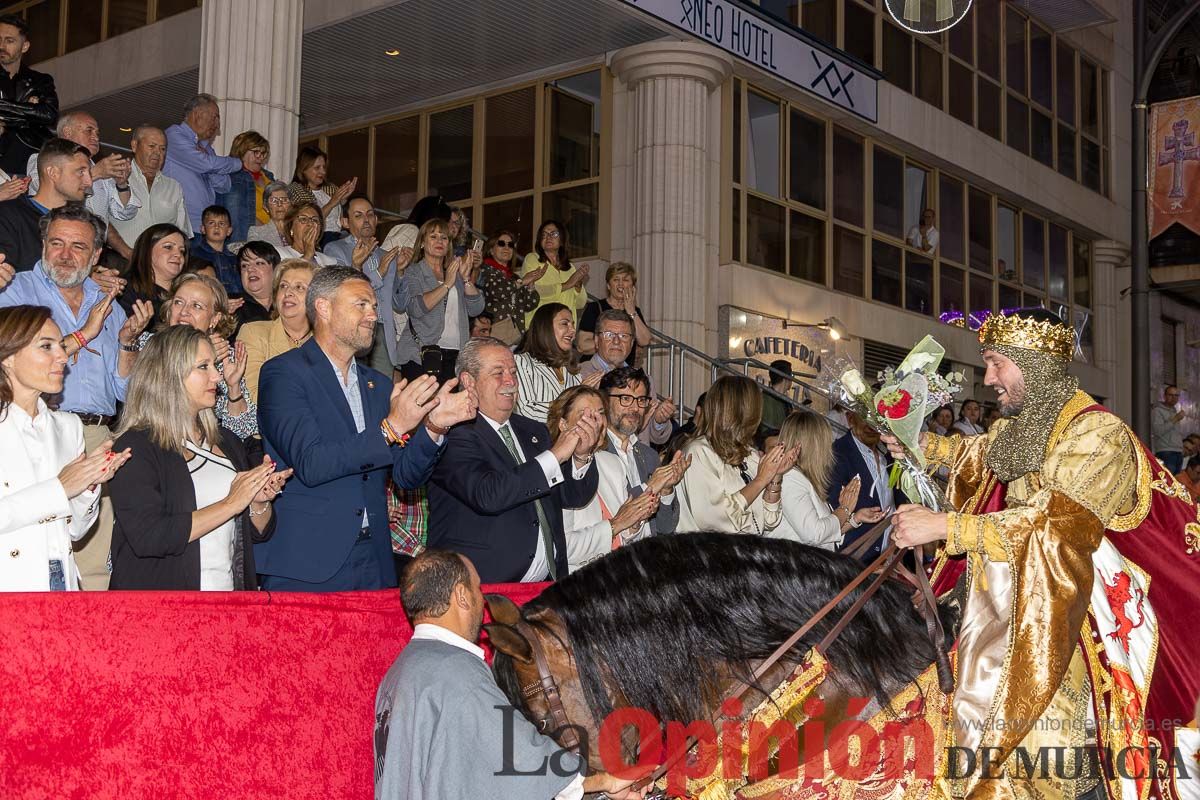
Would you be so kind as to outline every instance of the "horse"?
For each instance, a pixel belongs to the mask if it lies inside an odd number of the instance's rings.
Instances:
[[[484,626],[495,653],[493,668],[496,681],[514,706],[564,748],[578,750],[595,770],[605,769],[599,746],[603,722],[617,709],[646,711],[660,725],[718,720],[732,688],[746,686],[743,709],[761,707],[778,687],[813,663],[813,649],[863,591],[860,584],[757,681],[752,671],[860,573],[864,565],[849,557],[786,540],[740,535],[697,533],[650,538],[619,549],[556,582],[520,609],[500,595],[486,598],[493,621]],[[905,695],[908,711],[949,707],[930,676],[937,653],[908,585],[889,578],[826,649],[827,668],[812,693],[823,704],[825,732],[834,729],[841,719],[898,714],[892,702]],[[948,641],[952,641],[956,618],[953,606],[938,606]],[[639,757],[638,749],[647,741],[622,739],[625,756]]]

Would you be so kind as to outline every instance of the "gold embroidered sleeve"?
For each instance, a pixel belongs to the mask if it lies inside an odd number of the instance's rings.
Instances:
[[[924,458],[933,466],[949,468],[953,464],[954,454],[963,438],[960,434],[944,436],[928,432],[923,451]]]
[[[1114,415],[1104,412],[1089,412],[1078,416],[1069,423],[1048,454],[1041,476],[1041,487],[1064,495],[1092,513],[1107,528],[1115,517],[1130,510],[1135,505],[1138,464],[1134,443],[1125,424]]]
[[[1031,538],[1051,537],[1090,557],[1104,532],[1104,526],[1092,512],[1064,494],[1044,488],[1028,499],[1027,504],[987,514],[951,513],[947,515],[946,554],[951,555],[974,553],[986,556],[989,561],[1013,563],[1026,549]]]

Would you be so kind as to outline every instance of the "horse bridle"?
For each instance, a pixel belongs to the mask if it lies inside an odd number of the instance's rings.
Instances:
[[[577,753],[581,743],[577,733],[577,727],[571,724],[561,700],[561,695],[549,667],[537,635],[525,621],[521,620],[516,626],[529,643],[538,675],[538,681],[521,687],[521,696],[527,700],[536,691],[541,691],[549,712],[549,717],[542,719],[538,729],[545,735],[550,735],[554,732],[562,732],[562,737],[559,741],[566,748]]]

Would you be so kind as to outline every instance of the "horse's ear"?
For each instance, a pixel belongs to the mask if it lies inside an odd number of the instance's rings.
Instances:
[[[488,623],[483,626],[488,636],[489,642],[496,651],[504,654],[522,663],[529,664],[533,661],[532,649],[527,639],[513,627],[502,623]]]
[[[493,620],[511,626],[517,625],[521,620],[520,608],[508,597],[498,594],[486,594],[484,599]]]

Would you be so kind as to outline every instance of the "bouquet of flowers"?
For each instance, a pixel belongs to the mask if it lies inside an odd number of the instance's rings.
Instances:
[[[855,366],[846,359],[835,365],[829,379],[829,397],[855,412],[879,433],[895,435],[905,449],[905,456],[894,464],[892,477],[909,498],[937,511],[948,510],[948,505],[940,488],[925,471],[926,464],[919,442],[924,420],[937,408],[948,403],[961,389],[962,373],[941,375],[936,371],[945,353],[944,348],[931,337],[926,335],[895,369],[889,367],[878,374],[880,390],[874,393]]]

